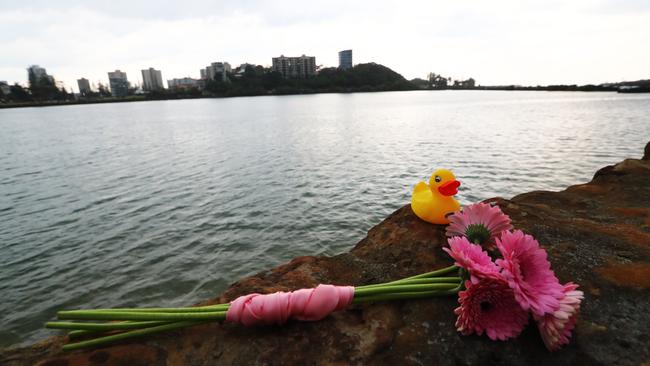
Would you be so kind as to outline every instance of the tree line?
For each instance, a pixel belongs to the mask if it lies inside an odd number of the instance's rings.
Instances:
[[[424,79],[418,78],[411,80],[414,85],[421,89],[472,89],[476,87],[475,79],[471,78],[464,80],[454,80],[453,81],[451,77],[447,77],[431,72],[426,80]]]
[[[280,72],[260,66],[247,65],[242,73],[227,73],[225,78],[218,77],[212,80],[206,80],[202,91],[189,89],[181,90],[170,89],[151,92],[152,97],[173,97],[178,95],[231,96],[274,95],[331,92],[386,91],[417,89],[414,85],[399,74],[387,67],[375,63],[357,64],[352,69],[327,68],[321,69],[316,75],[305,78],[285,78]]]
[[[6,88],[0,88],[0,100],[5,100],[9,102],[25,103],[30,102],[55,101],[66,101],[74,99],[74,96],[66,91],[64,87],[57,87],[55,79],[50,75],[47,74],[37,75],[31,67],[28,71],[28,80],[29,86],[26,88],[17,83],[13,85],[8,86],[8,94]]]

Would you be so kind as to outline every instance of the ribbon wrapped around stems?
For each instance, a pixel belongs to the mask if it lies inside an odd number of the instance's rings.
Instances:
[[[313,289],[302,289],[290,292],[279,292],[263,295],[254,293],[242,296],[231,302],[226,314],[226,322],[239,323],[246,326],[259,325],[285,324],[289,318],[305,321],[317,321],[326,317],[332,312],[346,309],[353,301],[355,288],[351,286],[339,286],[322,284]]]
[[[248,326],[261,325],[280,325],[291,319],[305,321],[315,321],[323,319],[333,312],[342,310],[352,305],[380,301],[426,298],[430,297],[456,295],[462,288],[462,278],[457,276],[459,268],[454,265],[448,267],[406,278],[385,283],[359,286],[341,286],[322,284],[310,289],[301,289],[290,292],[279,292],[264,295],[255,293],[242,296],[228,303],[204,306],[177,308],[114,308],[110,309],[64,310],[56,313],[59,320],[45,324],[48,328],[69,330],[68,336],[70,340],[85,339],[62,346],[65,351],[101,346],[129,339],[176,329],[184,328],[215,321],[224,321]]]

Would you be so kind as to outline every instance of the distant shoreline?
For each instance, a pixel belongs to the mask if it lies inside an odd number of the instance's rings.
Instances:
[[[29,88],[16,84],[9,86],[9,92],[3,90],[0,96],[0,108],[42,107],[49,106],[128,102],[187,99],[319,94],[404,91],[419,90],[485,90],[508,91],[565,91],[633,93],[650,92],[650,79],[595,85],[558,84],[542,86],[502,85],[477,85],[473,77],[466,80],[453,80],[433,73],[429,74],[428,80],[416,78],[409,81],[400,74],[381,64],[371,62],[355,65],[349,69],[333,68],[325,68],[310,77],[298,78],[288,78],[280,72],[260,66],[247,66],[244,73],[230,74],[222,74],[223,78],[210,78],[198,80],[190,87],[183,88],[155,89],[145,93],[138,92],[138,88],[125,88],[110,91],[121,97],[111,96],[106,87],[102,86],[96,92],[88,91],[82,95],[68,93],[64,88],[57,89],[52,76],[41,81],[31,80]]]
[[[353,91],[307,91],[292,93],[273,93],[242,95],[217,95],[193,96],[158,98],[153,98],[145,96],[133,96],[121,98],[107,97],[103,98],[57,102],[55,101],[50,101],[19,103],[8,103],[0,104],[0,109],[57,106],[94,104],[139,102],[148,101],[179,100],[204,99],[215,99],[245,97],[270,96],[301,95],[324,94],[342,94],[365,93],[388,92],[415,91],[444,91],[448,90],[491,91],[541,91],[556,92],[560,91],[579,92],[617,92],[617,90],[583,90],[573,89],[565,90],[534,87],[477,87],[475,88],[416,89],[400,90],[379,90],[369,91],[365,90]]]

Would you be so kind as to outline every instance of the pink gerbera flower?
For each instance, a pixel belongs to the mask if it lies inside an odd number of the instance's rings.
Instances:
[[[568,344],[580,310],[580,306],[581,302],[584,297],[582,291],[576,290],[579,285],[569,282],[563,286],[564,296],[560,301],[560,305],[559,309],[552,313],[545,314],[544,316],[534,316],[544,343],[548,350],[553,351],[557,350],[563,345]]]
[[[495,275],[499,275],[499,269],[489,256],[486,251],[483,251],[480,245],[471,244],[466,237],[456,237],[448,238],[449,248],[443,248],[455,261],[456,266],[462,267],[470,273],[472,282],[477,282],[479,278],[483,278],[487,276]]]
[[[456,323],[457,330],[466,335],[473,333],[482,335],[484,331],[491,340],[504,340],[517,336],[524,328],[528,320],[528,313],[520,307],[514,296],[514,292],[503,278],[497,277],[487,277],[474,284],[466,280],[467,290],[459,292],[459,299],[460,307],[456,308],[454,312],[458,317]]]
[[[497,245],[504,259],[497,259],[496,264],[503,269],[502,273],[513,290],[516,299],[524,310],[530,309],[535,315],[542,316],[547,313],[553,313],[561,306],[559,301],[564,295],[563,288],[552,270],[545,251],[533,237],[518,230],[514,232],[503,232],[500,239],[497,239]]]
[[[495,239],[501,232],[513,229],[511,221],[509,217],[502,212],[498,206],[492,206],[483,202],[463,207],[463,211],[455,213],[449,217],[450,224],[446,227],[446,234],[451,237],[456,236],[463,236],[468,238],[471,243],[484,245],[490,248],[494,248]]]

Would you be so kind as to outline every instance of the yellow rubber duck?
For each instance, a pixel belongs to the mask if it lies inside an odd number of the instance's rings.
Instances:
[[[452,197],[457,193],[460,182],[456,180],[454,175],[451,171],[444,169],[438,169],[431,175],[428,186],[425,182],[421,181],[416,185],[413,191],[411,205],[412,209],[417,216],[423,220],[435,224],[449,224],[447,216],[452,213],[460,210],[461,206],[459,202]]]

